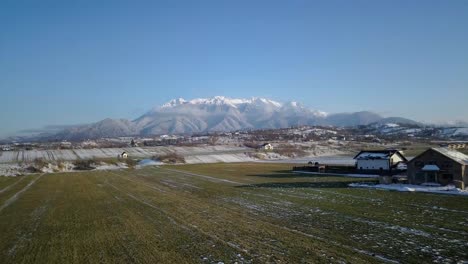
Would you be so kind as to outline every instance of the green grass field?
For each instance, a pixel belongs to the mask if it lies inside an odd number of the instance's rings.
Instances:
[[[219,263],[371,263],[390,262],[413,263],[454,263],[468,259],[468,197],[347,188],[349,182],[370,181],[368,179],[290,174],[290,165],[247,163],[149,167],[139,170],[97,171],[13,177],[0,177],[0,263]]]

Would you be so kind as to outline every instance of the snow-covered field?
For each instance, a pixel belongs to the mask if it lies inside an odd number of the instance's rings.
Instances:
[[[201,147],[143,147],[121,148],[107,148],[85,149],[59,150],[40,150],[18,151],[7,151],[1,152],[0,159],[0,163],[12,163],[31,162],[38,158],[50,161],[69,160],[69,161],[81,159],[104,158],[116,158],[120,153],[127,152],[130,158],[149,158],[153,156],[161,155],[175,152],[184,156],[192,156],[219,154],[241,153],[247,149],[243,148],[230,146],[203,146]]]

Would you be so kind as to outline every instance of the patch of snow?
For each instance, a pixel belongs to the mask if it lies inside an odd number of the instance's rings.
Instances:
[[[155,166],[164,164],[162,162],[158,162],[154,160],[150,159],[144,159],[140,161],[139,161],[137,165],[137,168],[139,168],[147,166]]]
[[[379,153],[367,152],[363,152],[356,158],[359,159],[374,159],[378,158],[379,159],[388,159],[388,153]]]
[[[386,123],[385,126],[388,127],[399,127],[399,125],[394,123]]]
[[[352,183],[347,186],[353,187],[364,188],[372,188],[386,190],[390,190],[406,192],[423,192],[432,193],[445,194],[464,195],[468,196],[468,190],[463,190],[459,189],[452,185],[442,186],[424,186],[420,185],[400,184],[378,184],[374,185],[357,183]]]
[[[96,170],[115,170],[122,169],[126,169],[129,167],[124,163],[110,164],[104,163],[100,163],[102,164],[97,165],[95,169]]]
[[[431,148],[434,150],[460,163],[464,164],[468,164],[468,156],[458,151],[449,149],[447,148],[437,147],[439,148]]]
[[[421,169],[424,171],[438,171],[440,170],[438,166],[437,165],[433,165],[427,164],[429,165],[423,165],[425,166]]]

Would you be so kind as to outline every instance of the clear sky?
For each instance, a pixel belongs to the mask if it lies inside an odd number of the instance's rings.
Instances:
[[[430,1],[374,1],[283,1],[225,0],[204,1],[119,1],[115,0],[47,1],[1,0],[0,5],[0,136],[22,129],[52,125],[94,122],[106,118],[134,118],[155,106],[177,97],[188,99],[221,95],[232,97],[248,97],[257,96],[284,101],[294,100],[314,109],[330,112],[345,112],[369,110],[388,116],[401,116],[423,121],[468,120],[468,0]]]

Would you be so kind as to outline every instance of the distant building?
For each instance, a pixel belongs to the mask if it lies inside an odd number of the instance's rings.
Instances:
[[[60,142],[60,147],[63,148],[70,148],[72,147],[72,143],[67,141],[64,141]]]
[[[447,148],[442,148],[433,148],[429,149],[412,159],[408,164],[408,181],[412,184],[437,183],[442,185],[453,184],[459,188],[464,189],[468,186],[468,156],[458,151]]]
[[[123,158],[124,159],[128,158],[128,153],[124,151],[125,152],[122,152],[119,156],[119,158]]]
[[[363,150],[357,154],[354,158],[356,161],[356,165],[358,170],[379,170],[388,171],[392,169],[397,169],[402,167],[401,163],[405,163],[408,161],[401,152],[397,150]]]
[[[273,150],[273,146],[269,143],[265,143],[260,146],[260,147],[265,150]]]
[[[468,144],[467,143],[463,143],[459,142],[461,143],[450,143],[448,144],[448,148],[453,149],[463,149],[468,148]]]
[[[2,145],[1,147],[0,145],[0,149],[3,151],[10,151],[14,149],[9,145]]]

